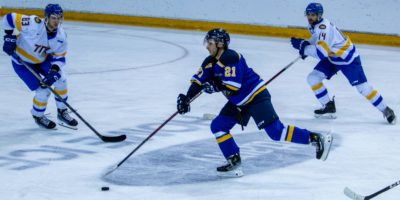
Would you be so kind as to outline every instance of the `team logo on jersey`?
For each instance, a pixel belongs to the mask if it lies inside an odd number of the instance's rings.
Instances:
[[[326,25],[322,24],[318,27],[321,29],[326,29]]]
[[[35,22],[39,24],[40,22],[41,24],[41,19],[39,17],[35,17]]]
[[[28,26],[30,23],[29,22],[30,18],[22,18],[21,24],[24,26]]]

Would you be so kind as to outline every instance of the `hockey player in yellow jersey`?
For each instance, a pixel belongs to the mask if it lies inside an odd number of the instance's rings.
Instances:
[[[396,116],[393,110],[387,106],[383,98],[368,82],[362,67],[360,57],[355,46],[352,42],[349,37],[344,35],[335,25],[328,20],[322,17],[323,11],[323,6],[319,3],[310,3],[307,7],[305,13],[309,23],[309,30],[313,36],[308,40],[297,38],[291,38],[291,42],[293,47],[298,50],[304,60],[308,55],[321,60],[314,69],[308,76],[307,80],[316,97],[322,105],[322,108],[314,111],[315,117],[321,117],[336,118],[336,109],[334,99],[330,98],[327,90],[322,80],[329,79],[339,71],[343,73],[353,87],[354,85],[359,92],[375,107],[382,112],[389,124],[394,124],[396,121]]]
[[[19,61],[21,60],[28,64],[30,67],[43,77],[43,81],[49,88],[53,86],[55,91],[66,101],[68,97],[67,81],[63,70],[65,63],[65,56],[67,52],[67,38],[66,34],[61,26],[63,19],[63,9],[57,4],[48,4],[44,12],[45,18],[42,19],[37,16],[28,16],[16,13],[9,13],[3,17],[3,28],[5,31],[3,51],[11,56],[12,65],[18,76],[22,79],[29,89],[35,92],[31,113],[36,123],[41,127],[52,129],[56,127],[56,123],[47,118],[44,114],[51,91],[45,86],[40,84],[39,80]],[[70,116],[66,106],[60,99],[55,98],[58,113],[57,117],[62,124],[72,127],[76,127],[78,122]],[[17,33],[14,32],[17,28]]]

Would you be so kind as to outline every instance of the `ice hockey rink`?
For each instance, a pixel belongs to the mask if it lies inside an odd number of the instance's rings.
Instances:
[[[187,31],[75,22],[65,22],[63,25],[68,34],[69,48],[65,70],[68,76],[69,92],[69,103],[103,135],[127,134],[128,139],[120,143],[103,143],[81,122],[77,131],[60,127],[56,130],[45,130],[37,127],[30,114],[33,95],[13,71],[9,57],[0,52],[0,101],[0,198],[5,200],[36,199],[68,200],[73,199],[119,200],[146,199],[219,199],[328,200],[348,199],[343,193],[343,188],[347,186],[364,195],[370,194],[400,179],[399,167],[400,159],[400,125],[387,125],[382,115],[350,85],[341,73],[326,83],[331,95],[336,95],[337,120],[315,119],[312,111],[320,106],[306,82],[307,75],[318,61],[312,58],[301,60],[268,85],[276,111],[284,123],[293,124],[316,131],[329,132],[334,136],[334,143],[328,160],[324,162],[314,159],[314,147],[272,142],[264,132],[257,130],[252,120],[243,132],[238,126],[232,132],[241,149],[245,176],[238,178],[221,178],[216,175],[215,167],[224,163],[224,159],[209,128],[210,121],[202,117],[206,113],[217,114],[227,100],[220,94],[203,94],[191,104],[191,112],[183,116],[178,115],[113,173],[107,176],[103,175],[120,161],[176,110],[176,96],[187,91],[191,77],[208,54],[203,44],[204,32]],[[362,45],[357,45],[369,81],[382,95],[390,107],[400,114],[400,49],[396,48]],[[292,48],[288,39],[282,39],[231,34],[231,48],[241,53],[252,68],[266,80],[297,57],[297,52]],[[400,188],[395,188],[375,198],[383,200],[399,200]],[[52,119],[56,119],[55,99],[51,98],[47,111]],[[99,189],[107,185],[111,190],[105,192]]]

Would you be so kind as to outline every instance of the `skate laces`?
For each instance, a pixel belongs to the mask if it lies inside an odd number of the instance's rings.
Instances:
[[[62,110],[59,112],[63,119],[67,120],[68,121],[72,121],[73,120],[71,116],[69,114],[70,112],[66,109],[64,110]]]
[[[40,117],[38,117],[39,120],[42,124],[49,125],[50,123],[52,121],[45,116],[49,114],[46,114]]]
[[[316,148],[318,152],[321,148],[321,144],[322,146],[320,138],[322,136],[313,135],[312,137],[311,146],[317,147]]]

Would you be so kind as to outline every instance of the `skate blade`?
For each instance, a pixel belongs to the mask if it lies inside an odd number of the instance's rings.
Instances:
[[[37,124],[36,124],[40,129],[51,130],[58,130],[57,127],[56,125],[54,128],[47,128],[41,125]]]
[[[325,135],[323,141],[324,139],[324,151],[321,157],[321,160],[324,161],[326,160],[330,152],[331,147],[333,140],[333,139],[332,135],[328,134],[330,135]]]
[[[58,130],[57,126],[53,128],[49,129],[51,128],[47,128],[39,125],[37,126],[41,129],[52,131],[54,130]]]
[[[78,130],[78,127],[76,126],[68,126],[70,125],[63,123],[65,122],[58,122],[59,125],[66,128],[74,130]]]
[[[244,174],[241,168],[242,167],[240,167],[236,169],[231,171],[225,172],[221,172],[217,171],[217,175],[220,177],[225,178],[235,178],[242,177]]]
[[[336,119],[337,117],[335,113],[328,113],[326,114],[314,114],[315,118],[320,119]]]

